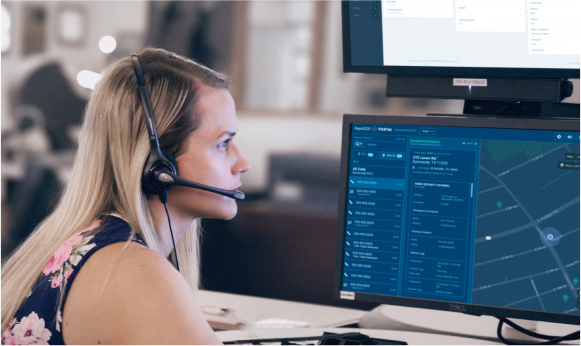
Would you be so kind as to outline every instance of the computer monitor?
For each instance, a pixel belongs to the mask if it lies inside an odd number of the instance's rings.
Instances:
[[[343,135],[340,180],[339,211],[335,281],[335,298],[459,312],[476,315],[488,315],[573,324],[579,323],[580,235],[579,120],[559,120],[463,117],[456,116],[414,117],[345,115],[343,121]]]
[[[342,4],[344,72],[376,73],[388,74],[387,96],[410,97],[559,102],[573,91],[567,79],[579,78],[581,43],[578,14],[581,9],[580,1],[570,0],[539,1],[525,0],[415,0],[347,1],[343,0]]]

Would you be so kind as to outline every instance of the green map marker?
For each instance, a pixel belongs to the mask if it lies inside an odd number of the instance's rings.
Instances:
[[[577,278],[575,278],[573,279],[574,285],[577,285],[579,283],[579,279]]]
[[[564,295],[563,298],[564,301],[567,302],[569,298],[569,296],[568,295]]]
[[[498,201],[500,202],[497,202],[497,207],[500,209],[502,205],[502,202]]]

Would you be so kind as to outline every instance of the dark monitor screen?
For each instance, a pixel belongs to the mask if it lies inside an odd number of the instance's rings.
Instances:
[[[531,0],[408,0],[347,1],[342,1],[343,30],[344,70],[350,72],[384,73],[402,75],[476,77],[579,78],[581,43],[579,32],[580,23],[578,19],[581,3],[576,0],[535,1]]]
[[[580,235],[580,166],[579,121],[515,119],[491,119],[448,117],[407,117],[346,115],[344,119],[339,208],[339,226],[335,293],[338,298],[501,316],[579,324]]]

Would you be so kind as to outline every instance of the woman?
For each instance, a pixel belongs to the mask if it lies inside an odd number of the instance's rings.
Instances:
[[[221,343],[204,319],[193,293],[198,287],[199,263],[198,218],[232,219],[238,210],[233,199],[209,192],[182,187],[174,187],[167,194],[167,204],[181,265],[181,275],[166,259],[174,248],[164,207],[157,196],[144,194],[141,185],[142,170],[149,151],[148,137],[132,59],[127,57],[113,64],[105,71],[88,104],[71,179],[58,206],[13,255],[2,270],[2,343],[138,344],[216,344]],[[198,64],[160,49],[147,48],[138,54],[153,107],[161,147],[176,158],[180,177],[231,191],[240,187],[240,175],[251,167],[232,140],[238,128],[234,103],[229,93],[230,79]]]

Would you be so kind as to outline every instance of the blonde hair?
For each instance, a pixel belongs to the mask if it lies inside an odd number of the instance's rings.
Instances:
[[[86,110],[71,178],[54,212],[46,218],[11,256],[2,269],[2,331],[6,328],[30,292],[47,262],[64,242],[84,229],[99,215],[116,212],[129,223],[133,232],[139,234],[150,248],[165,256],[162,239],[153,222],[146,194],[142,192],[141,183],[142,171],[149,152],[148,136],[133,65],[130,57],[126,57],[108,67],[92,94]],[[153,107],[161,147],[177,158],[183,151],[187,138],[200,124],[200,115],[197,109],[198,92],[201,85],[230,89],[229,78],[197,63],[161,49],[146,48],[138,53]],[[177,246],[182,274],[195,293],[199,284],[199,223],[197,219],[180,239]]]

